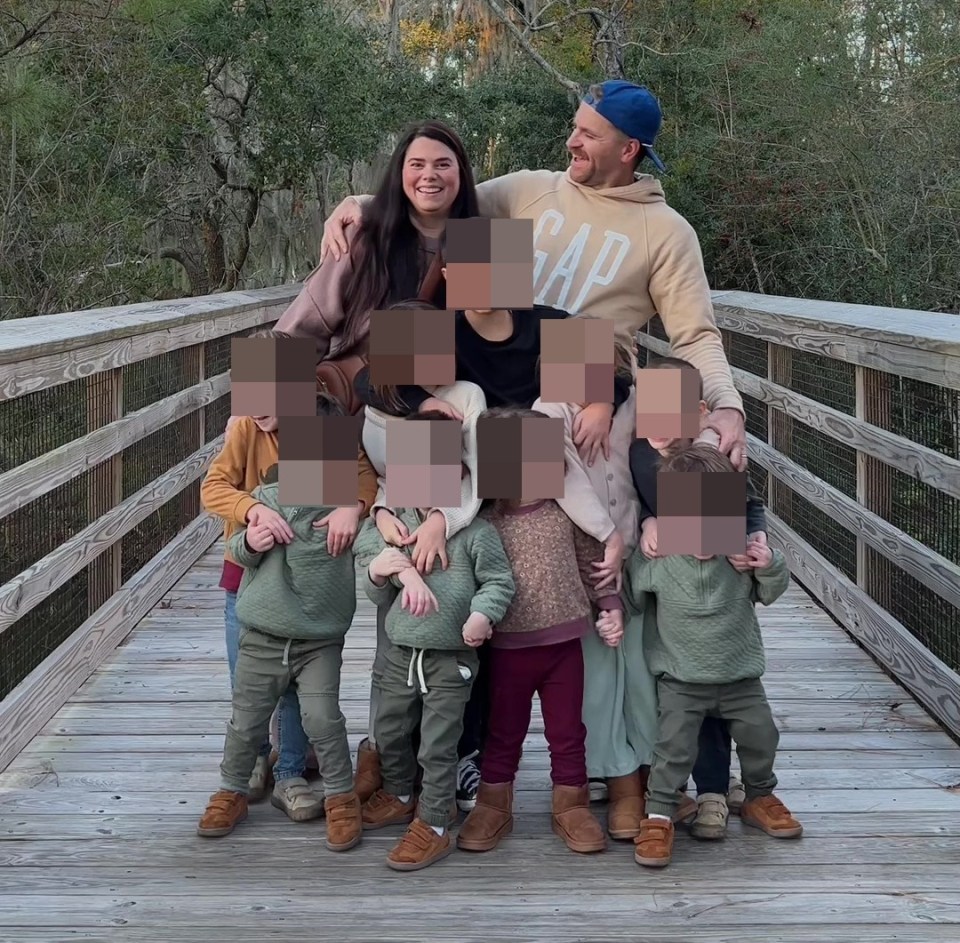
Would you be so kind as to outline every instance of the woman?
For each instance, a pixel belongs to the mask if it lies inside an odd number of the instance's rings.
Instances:
[[[427,286],[431,301],[441,308],[445,305],[445,285],[436,270],[436,288],[422,284],[438,254],[447,219],[479,215],[473,174],[462,142],[452,130],[440,122],[426,121],[411,127],[396,147],[374,198],[365,206],[359,230],[349,252],[338,260],[330,256],[307,278],[300,293],[275,326],[291,335],[314,337],[320,361],[339,359],[356,354],[366,357],[371,311],[388,308],[393,303],[420,295]]]
[[[453,130],[438,121],[424,121],[410,128],[395,148],[376,194],[364,208],[360,228],[349,252],[337,260],[329,256],[307,279],[298,297],[282,316],[275,327],[292,335],[315,338],[319,360],[318,374],[326,361],[366,360],[371,312],[417,296],[441,308],[445,307],[445,283],[440,274],[440,245],[447,219],[479,216],[473,173],[462,142]],[[358,749],[356,790],[363,802],[381,785],[374,724],[379,695],[380,667],[387,642],[384,626],[385,611],[377,609],[377,655],[371,683],[369,736]],[[446,534],[433,514],[415,534],[418,551],[431,550]],[[366,431],[363,442],[380,477],[384,474],[385,442],[377,444]]]

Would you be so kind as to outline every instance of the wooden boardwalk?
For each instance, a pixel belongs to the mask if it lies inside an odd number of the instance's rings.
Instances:
[[[780,794],[807,827],[801,842],[778,842],[733,821],[725,843],[699,843],[680,832],[673,865],[660,873],[633,864],[631,843],[615,843],[602,855],[581,858],[568,852],[550,831],[548,763],[538,719],[532,729],[519,781],[515,834],[495,854],[457,854],[422,874],[395,875],[382,862],[397,830],[369,834],[357,850],[335,856],[322,846],[323,822],[296,825],[265,803],[229,838],[206,841],[195,836],[196,821],[216,783],[229,705],[217,544],[187,574],[0,777],[0,942],[94,940],[106,943],[258,943],[276,940],[423,941],[708,941],[714,943],[953,941],[960,939],[960,748],[796,586],[761,616],[768,652],[767,688],[781,727]],[[352,746],[363,736],[373,636],[371,607],[364,601],[348,640],[343,694]]]

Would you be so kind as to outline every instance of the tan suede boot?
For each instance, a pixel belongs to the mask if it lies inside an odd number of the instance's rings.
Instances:
[[[607,826],[610,837],[617,840],[633,840],[639,833],[645,805],[641,775],[638,771],[624,776],[607,778],[608,796],[608,821]]]
[[[598,852],[606,849],[606,838],[599,822],[589,810],[589,787],[585,784],[580,787],[557,785],[553,786],[552,801],[552,830],[561,837],[571,850],[580,853]]]
[[[512,812],[513,790],[513,782],[494,784],[480,782],[477,797],[477,804],[467,817],[459,831],[456,845],[463,850],[482,852],[493,850],[501,840],[512,832],[513,820]]]
[[[354,789],[361,803],[365,803],[382,785],[379,754],[376,748],[370,745],[369,740],[365,739],[358,746],[356,771],[354,779]]]

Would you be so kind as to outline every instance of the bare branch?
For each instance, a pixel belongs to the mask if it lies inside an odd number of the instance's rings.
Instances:
[[[582,89],[577,83],[565,76],[545,59],[532,45],[521,29],[513,22],[500,4],[495,0],[485,0],[488,7],[504,25],[526,53],[545,71],[570,92],[578,97],[582,96]]]

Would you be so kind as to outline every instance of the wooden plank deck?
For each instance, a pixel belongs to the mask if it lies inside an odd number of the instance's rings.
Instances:
[[[323,823],[293,824],[267,803],[253,807],[249,821],[228,838],[208,841],[195,837],[196,820],[215,785],[229,705],[217,544],[190,571],[0,777],[0,943],[79,940],[113,943],[244,943],[304,939],[366,941],[572,941],[627,940],[726,943],[960,940],[960,748],[796,586],[761,616],[768,652],[767,687],[782,731],[779,793],[807,827],[801,842],[778,842],[733,821],[725,843],[698,843],[680,832],[673,865],[661,873],[635,866],[630,843],[613,843],[605,854],[581,858],[568,852],[549,829],[548,759],[538,718],[533,724],[518,782],[516,830],[500,850],[488,855],[457,854],[422,874],[397,875],[382,863],[397,830],[368,834],[359,849],[337,856],[323,849]],[[344,708],[353,747],[363,734],[373,637],[372,609],[363,601],[345,654]]]

